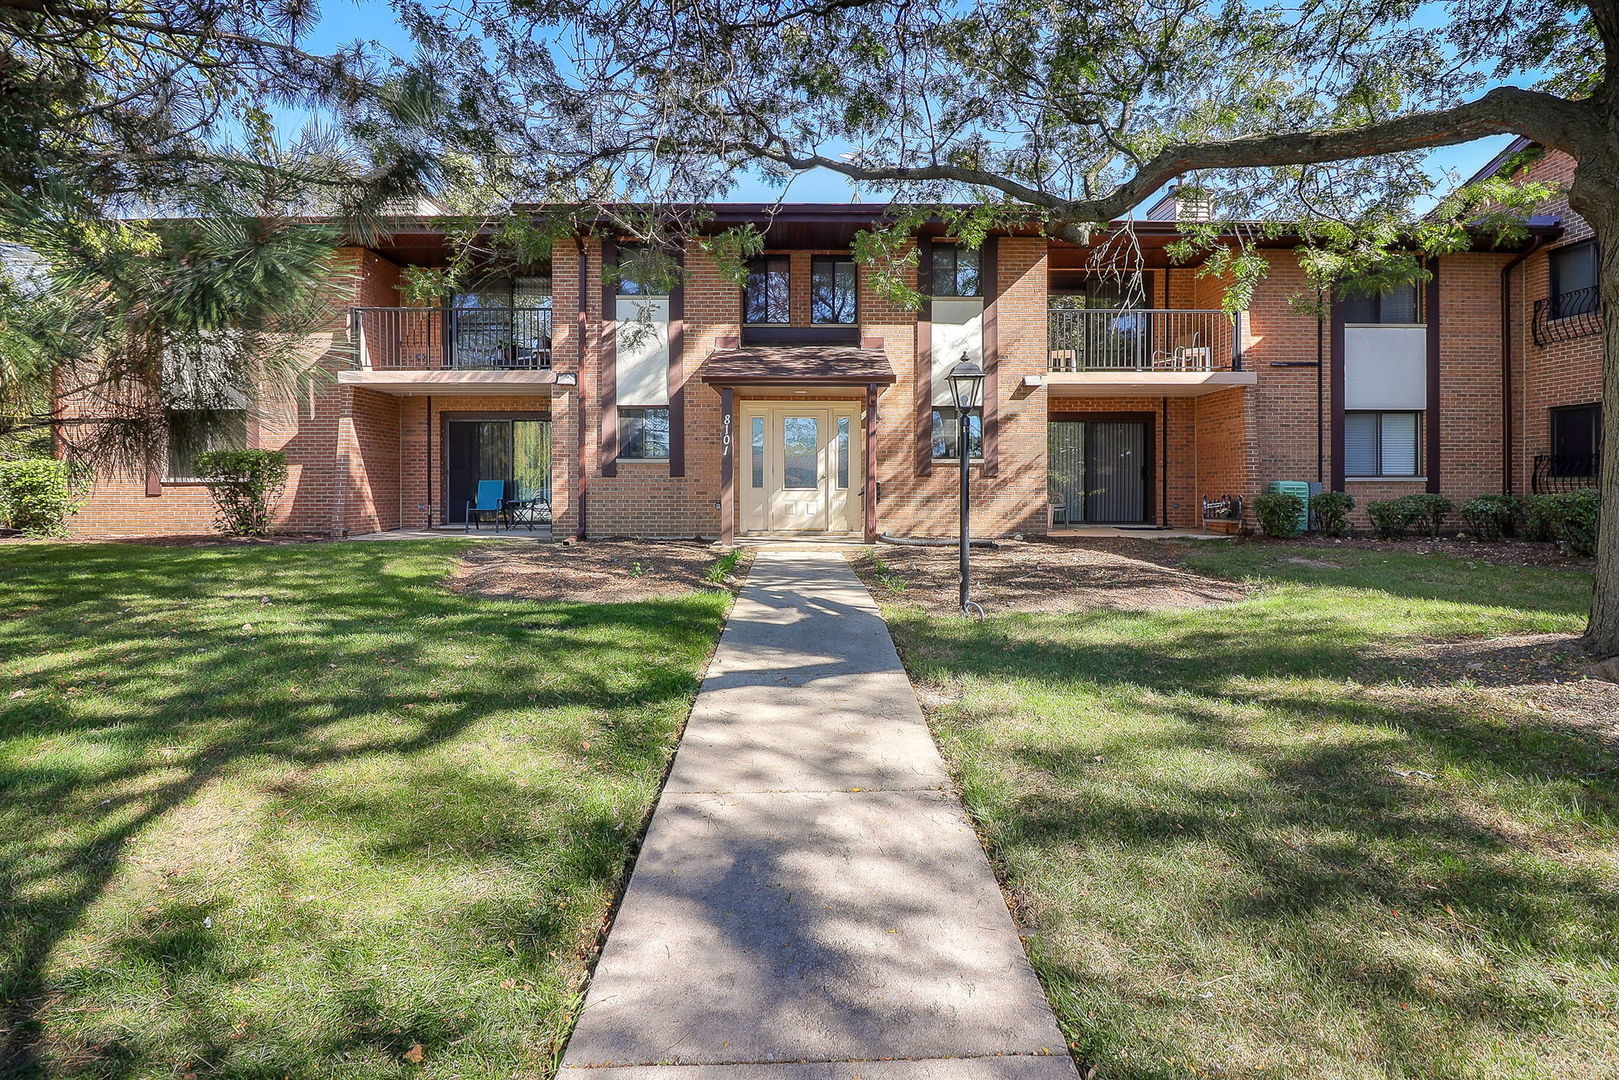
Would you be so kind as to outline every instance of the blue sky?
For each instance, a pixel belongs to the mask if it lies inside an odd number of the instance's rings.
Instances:
[[[329,51],[358,39],[376,42],[393,53],[407,56],[413,49],[409,38],[384,0],[324,0],[321,19],[305,45],[316,51]],[[1429,159],[1433,167],[1466,179],[1511,142],[1511,136],[1497,136],[1434,151]],[[797,176],[786,194],[793,201],[848,202],[852,189],[843,178],[820,169]],[[765,184],[753,176],[745,176],[727,198],[734,201],[767,202],[783,196],[779,186]],[[302,118],[290,113],[286,117],[289,126],[303,122]]]

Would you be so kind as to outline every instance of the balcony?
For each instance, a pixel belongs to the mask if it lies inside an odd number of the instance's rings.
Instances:
[[[1218,310],[1188,309],[1118,309],[1054,307],[1048,311],[1048,382],[1054,389],[1075,388],[1087,392],[1114,396],[1141,393],[1165,396],[1193,396],[1258,382],[1252,373],[1243,371],[1241,316]]]
[[[551,366],[551,309],[535,307],[479,307],[403,308],[364,307],[351,309],[351,326],[356,352],[356,366],[362,370],[545,370]]]
[[[359,307],[351,309],[350,335],[354,351],[353,370],[338,373],[339,382],[394,394],[443,393],[546,393],[555,380],[551,373],[552,313],[549,307]]]

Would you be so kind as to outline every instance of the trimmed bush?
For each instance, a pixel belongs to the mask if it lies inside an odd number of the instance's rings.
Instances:
[[[1299,519],[1305,508],[1305,500],[1296,495],[1284,492],[1267,492],[1254,497],[1253,509],[1262,531],[1273,538],[1289,538],[1297,535],[1299,531]]]
[[[1454,505],[1451,500],[1439,494],[1427,493],[1418,493],[1401,497],[1403,501],[1409,503],[1415,510],[1415,525],[1429,537],[1438,537],[1443,530],[1445,522],[1454,511]]]
[[[1408,501],[1408,497],[1369,502],[1366,509],[1380,537],[1386,539],[1401,539],[1418,526],[1423,512],[1421,507]]]
[[[1355,504],[1352,496],[1344,492],[1324,492],[1310,499],[1310,507],[1315,516],[1317,528],[1323,533],[1330,536],[1345,536],[1349,534],[1348,516]]]
[[[1596,554],[1600,500],[1596,489],[1582,489],[1570,492],[1544,496],[1553,536],[1558,544],[1573,554],[1590,557]]]
[[[1556,495],[1530,495],[1522,500],[1521,513],[1521,531],[1525,538],[1538,541],[1551,541],[1556,538],[1555,503]]]
[[[1461,514],[1467,529],[1480,538],[1493,540],[1512,535],[1523,512],[1522,501],[1512,495],[1483,495],[1470,500],[1462,505]]]
[[[264,535],[269,532],[271,512],[285,485],[288,472],[285,455],[278,451],[252,450],[217,450],[198,454],[196,461],[197,474],[207,485],[216,507],[216,528],[225,535],[244,536]]]
[[[65,536],[67,518],[83,507],[88,488],[89,473],[81,467],[69,462],[48,458],[28,458],[12,461],[0,461],[0,523],[30,536]]]

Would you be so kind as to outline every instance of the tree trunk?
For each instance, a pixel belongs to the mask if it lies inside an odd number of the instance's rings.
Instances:
[[[1599,251],[1599,286],[1603,319],[1604,369],[1601,456],[1599,487],[1601,501],[1593,602],[1586,637],[1587,648],[1598,657],[1619,656],[1619,187],[1590,176],[1580,176],[1575,185],[1573,205],[1596,232]]]

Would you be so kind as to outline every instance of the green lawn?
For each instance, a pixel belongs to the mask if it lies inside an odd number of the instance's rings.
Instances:
[[[727,606],[723,592],[623,605],[550,605],[459,596],[442,587],[461,545],[434,542],[187,548],[123,545],[17,545],[0,550],[0,1077],[192,1078],[534,1077],[547,1075],[576,1005],[587,953],[613,900]]]
[[[1098,1065],[1097,1078],[1612,1078],[1619,1071],[1619,757],[1596,725],[1546,723],[1516,697],[1475,685],[1414,678],[1390,656],[1421,641],[1581,629],[1590,577],[1571,571],[1490,567],[1442,557],[1246,544],[1193,549],[1186,558],[1195,569],[1260,582],[1251,598],[1225,607],[1140,614],[1000,615],[976,624],[894,604],[887,614],[914,678],[931,692],[931,719],[1022,916],[1034,927],[1030,950],[1080,1063]]]

